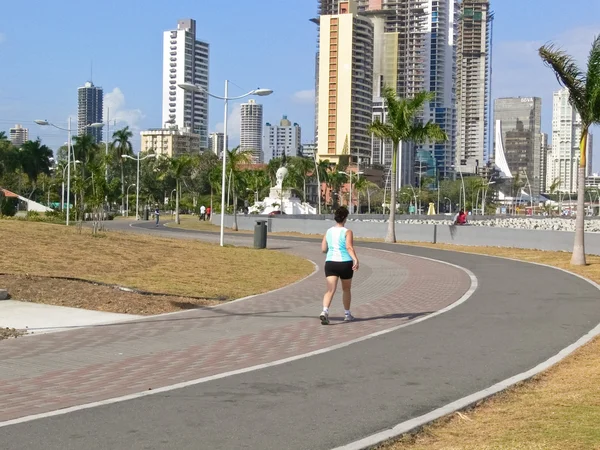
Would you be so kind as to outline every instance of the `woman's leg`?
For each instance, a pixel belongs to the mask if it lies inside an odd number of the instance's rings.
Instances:
[[[327,291],[324,296],[323,301],[323,308],[327,309],[329,308],[336,290],[338,281],[338,276],[330,276],[326,278]]]
[[[343,292],[343,304],[345,311],[349,311],[350,310],[351,300],[351,291],[352,279],[342,279],[341,281]]]

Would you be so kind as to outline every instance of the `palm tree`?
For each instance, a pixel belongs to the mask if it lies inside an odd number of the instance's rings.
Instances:
[[[357,179],[354,186],[358,193],[366,193],[367,197],[368,214],[371,214],[371,191],[378,188],[378,186],[364,177]],[[358,206],[360,211],[360,202]]]
[[[0,131],[0,141],[4,141],[8,140],[5,132],[4,131]]]
[[[314,171],[314,162],[312,159],[303,157],[296,157],[292,159],[292,166],[295,170],[295,171],[302,180],[303,186],[303,202],[307,202],[306,185],[306,181]]]
[[[176,224],[180,224],[179,204],[180,200],[181,189],[181,183],[186,172],[192,165],[193,159],[187,155],[183,155],[176,158],[169,159],[170,172],[176,182],[176,202],[175,211],[176,209],[175,220]]]
[[[251,149],[242,151],[239,146],[231,150],[227,150],[227,171],[230,175],[233,197],[233,215],[234,213],[233,231],[238,231],[237,216],[237,197],[241,179],[239,175],[240,171],[240,166],[251,163],[252,153]]]
[[[435,93],[427,92],[422,92],[409,99],[399,99],[393,89],[385,87],[383,93],[387,110],[387,122],[383,123],[378,119],[369,126],[369,132],[382,139],[390,139],[393,145],[391,174],[391,193],[389,221],[386,242],[396,242],[395,226],[397,179],[397,162],[399,157],[400,143],[405,142],[422,143],[426,141],[446,141],[448,138],[445,132],[436,124],[429,121],[425,124],[417,122],[417,116],[422,110],[425,103],[435,99]]]
[[[122,202],[121,211],[125,211],[125,193],[124,170],[124,160],[123,155],[132,155],[132,145],[130,140],[133,136],[132,130],[130,132],[128,125],[126,127],[113,133],[113,141],[112,146],[117,155],[115,155],[120,165],[121,177],[121,198]]]
[[[577,111],[581,117],[581,128],[580,151],[578,174],[578,188],[575,236],[571,265],[586,265],[584,234],[585,183],[586,157],[587,145],[590,127],[595,124],[600,124],[600,34],[594,40],[588,57],[586,74],[581,70],[572,57],[552,44],[542,46],[539,50],[539,54],[542,59],[554,72],[559,83],[569,91],[570,103]]]
[[[32,190],[29,196],[30,200],[36,190],[38,177],[42,174],[50,175],[50,160],[53,156],[53,152],[39,140],[33,141],[28,141],[24,143],[19,151],[19,159],[22,170],[27,176],[32,186]]]

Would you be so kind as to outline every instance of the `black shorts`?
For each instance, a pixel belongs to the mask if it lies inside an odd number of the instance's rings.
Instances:
[[[330,261],[326,261],[325,266],[325,277],[336,276],[343,280],[352,279],[354,272],[352,268],[354,264],[353,261],[344,262]]]

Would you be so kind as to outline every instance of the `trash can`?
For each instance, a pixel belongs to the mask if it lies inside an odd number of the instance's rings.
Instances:
[[[267,222],[264,220],[257,220],[254,231],[254,248],[261,249],[265,249],[267,245]]]
[[[149,219],[149,210],[150,209],[146,208],[144,210],[144,216],[143,216],[145,221],[148,221]]]

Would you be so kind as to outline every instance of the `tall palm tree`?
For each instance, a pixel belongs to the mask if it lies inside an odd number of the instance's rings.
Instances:
[[[192,167],[193,159],[187,155],[183,155],[176,158],[172,158],[169,162],[170,167],[170,172],[173,177],[176,181],[176,208],[175,220],[177,224],[180,224],[180,219],[179,208],[181,189],[181,185],[183,178],[188,170],[188,169]]]
[[[233,208],[234,220],[232,229],[238,232],[237,215],[237,197],[240,185],[240,169],[242,165],[251,163],[252,151],[248,150],[242,151],[239,146],[231,150],[227,150],[227,172],[230,176],[233,198]]]
[[[401,142],[422,143],[426,141],[446,141],[448,138],[445,132],[436,124],[430,121],[424,124],[417,121],[417,116],[423,109],[425,103],[435,99],[435,93],[427,92],[422,92],[409,99],[401,99],[397,97],[395,91],[389,87],[385,87],[383,93],[387,110],[387,122],[383,123],[378,119],[369,126],[369,131],[379,138],[391,140],[393,145],[391,175],[391,194],[388,230],[385,242],[396,242],[395,225],[397,182],[397,164]]]
[[[574,58],[552,44],[542,46],[539,50],[539,54],[542,59],[554,72],[559,83],[569,91],[569,100],[571,104],[577,111],[581,117],[581,127],[580,152],[578,175],[578,187],[576,225],[573,251],[571,265],[586,265],[584,234],[585,183],[586,157],[587,145],[590,127],[595,124],[600,124],[600,35],[595,37],[588,57],[586,74],[577,65]]]
[[[132,145],[130,140],[133,136],[132,132],[127,125],[126,127],[113,133],[113,141],[112,145],[115,152],[116,152],[115,156],[119,162],[121,174],[121,196],[122,204],[121,211],[125,211],[125,193],[124,170],[124,160],[123,155],[132,155]]]

